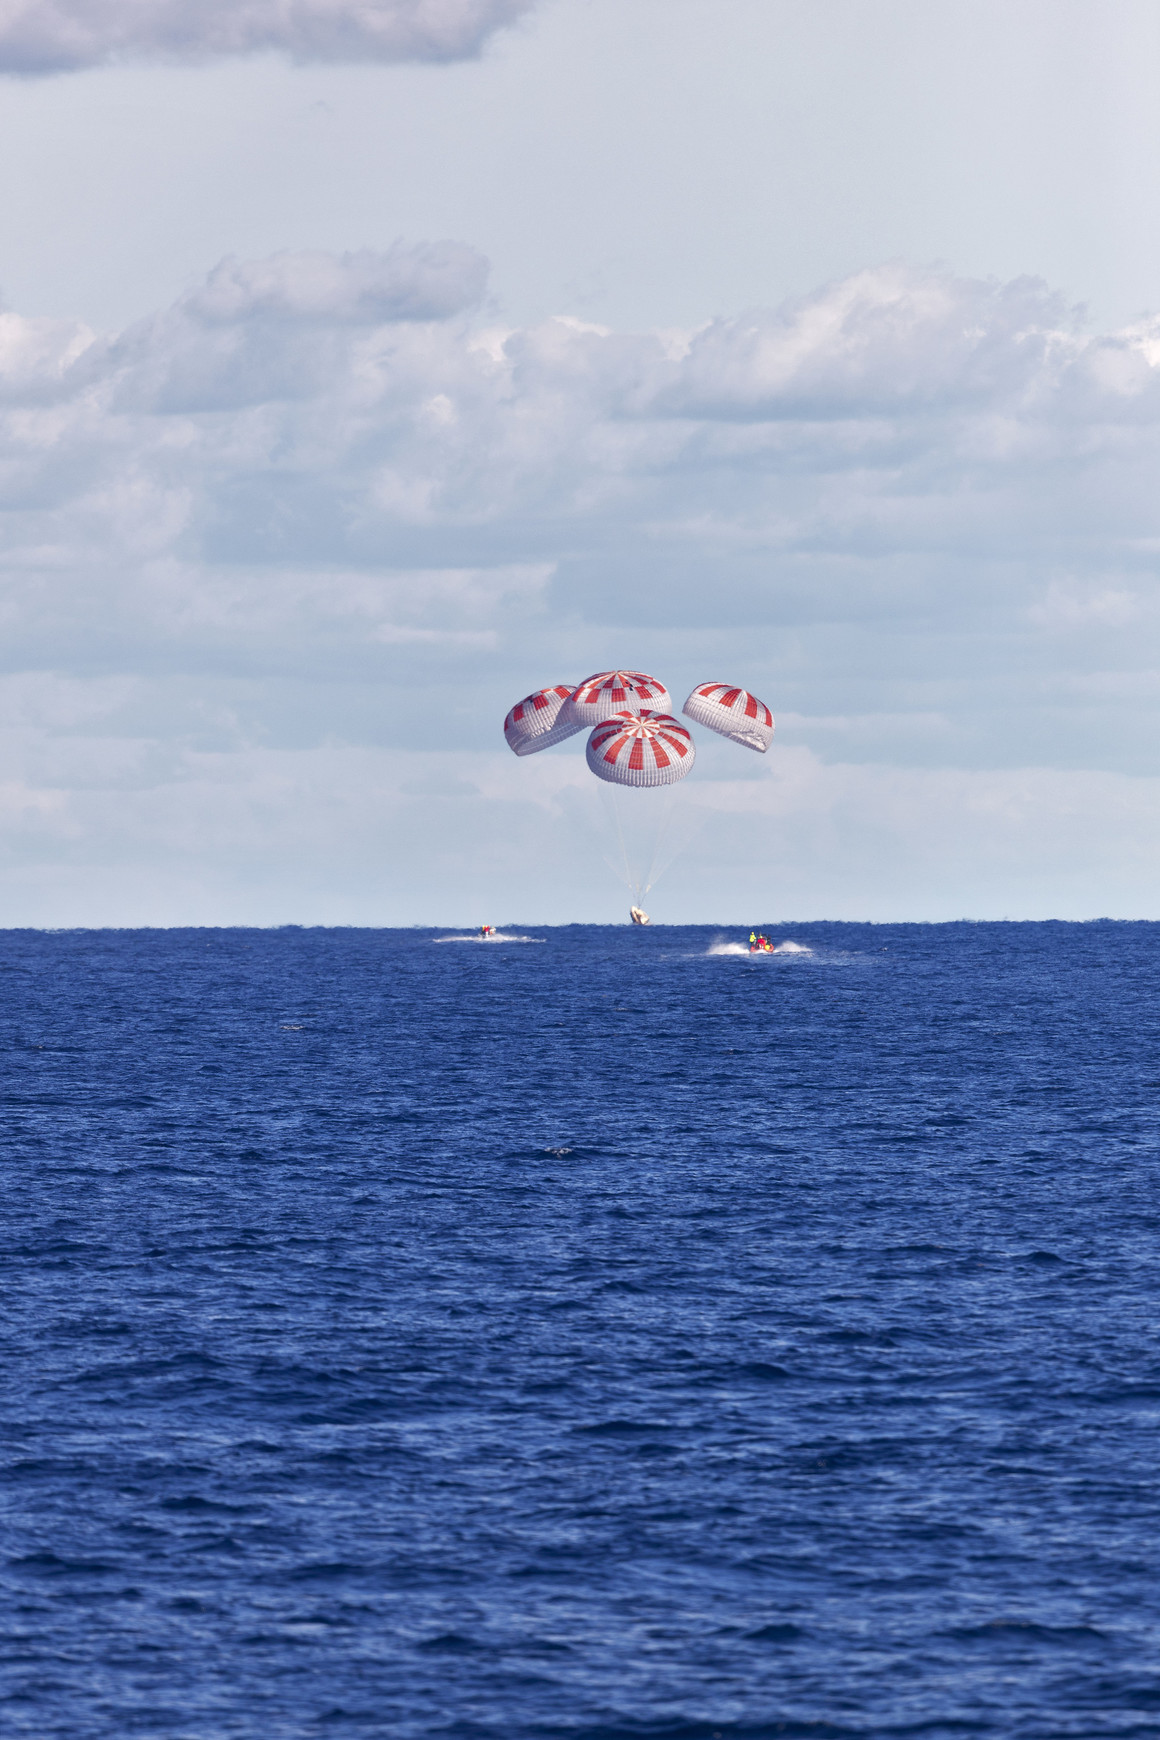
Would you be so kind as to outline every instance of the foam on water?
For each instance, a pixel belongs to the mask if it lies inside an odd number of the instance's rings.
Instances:
[[[511,933],[494,932],[488,935],[482,935],[477,933],[448,935],[432,938],[434,943],[464,943],[487,944],[514,943],[543,943],[546,939]]]
[[[705,952],[707,956],[718,957],[743,957],[747,959],[768,959],[772,955],[787,955],[808,956],[813,955],[815,951],[807,946],[788,940],[776,944],[771,951],[751,951],[749,944],[717,940]]]

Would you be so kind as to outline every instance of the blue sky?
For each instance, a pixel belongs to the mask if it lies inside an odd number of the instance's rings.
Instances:
[[[502,745],[502,714],[527,689],[625,663],[656,671],[680,697],[700,679],[748,683],[780,722],[768,758],[708,742],[682,794],[702,825],[653,898],[656,917],[729,923],[817,917],[1159,916],[1156,608],[1160,250],[1155,91],[1160,21],[1146,4],[728,0],[301,0],[299,6],[61,1],[0,7],[0,741],[0,891],[6,923],[447,922],[620,918],[623,899],[592,841],[599,817],[580,739],[519,762]]]

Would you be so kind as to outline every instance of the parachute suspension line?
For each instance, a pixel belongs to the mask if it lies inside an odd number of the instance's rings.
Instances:
[[[689,802],[684,792],[675,791],[667,795],[670,800],[663,819],[646,886],[646,891],[658,882],[673,864],[693,843],[707,823],[710,812]]]
[[[639,793],[605,785],[601,792],[601,804],[606,820],[606,836],[600,854],[604,863],[639,904],[657,883],[688,844],[689,825],[692,818],[694,834],[700,823],[681,795],[670,789]]]
[[[640,794],[633,794],[631,798],[620,788],[604,784],[599,795],[607,823],[606,848],[601,851],[601,857],[609,869],[631,894],[635,903],[640,901],[656,879],[654,872],[657,851],[652,849],[647,873],[641,873],[646,848],[640,835],[641,817],[636,813]]]
[[[634,875],[630,851],[624,833],[621,805],[614,791],[610,791],[607,800],[611,805],[616,827],[622,867],[620,873],[635,901],[639,902],[647,890],[647,885],[643,890]]]
[[[643,886],[639,891],[639,898],[644,898],[672,860],[673,853],[662,862],[662,854],[670,832],[675,812],[675,804],[670,800],[663,813],[660,827],[657,833]]]

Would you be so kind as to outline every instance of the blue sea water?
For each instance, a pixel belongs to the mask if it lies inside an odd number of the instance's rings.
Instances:
[[[35,1740],[393,1737],[404,1740],[759,1740],[769,1736],[1116,1736],[1160,1734],[1160,925],[797,926],[770,933],[811,950],[757,959],[714,951],[714,929],[522,928],[535,942],[438,942],[439,932],[334,930],[0,933],[3,1160],[3,1726]]]

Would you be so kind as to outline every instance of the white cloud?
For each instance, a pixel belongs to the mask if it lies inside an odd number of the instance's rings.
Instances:
[[[492,33],[526,15],[536,0],[0,0],[0,71],[24,75],[61,72],[129,60],[199,61],[276,50],[300,62],[403,61],[451,61],[476,55]]]
[[[662,401],[679,413],[762,420],[791,417],[836,418],[989,403],[1034,391],[1057,357],[1064,362],[1070,354],[1075,324],[1064,304],[1033,279],[1004,284],[971,282],[938,273],[919,275],[900,264],[866,271],[775,311],[760,310],[738,319],[717,319],[695,336]]]
[[[1093,588],[1052,581],[1043,596],[1029,607],[1028,619],[1045,628],[1124,627],[1139,622],[1145,613],[1141,596],[1131,589],[1106,585]]]
[[[741,767],[708,744],[696,770],[701,798],[730,819],[733,864],[784,864],[784,887],[825,890],[832,912],[858,864],[854,901],[880,911],[902,886],[889,863],[900,852],[951,911],[1029,909],[1035,886],[1078,911],[1122,910],[1151,898],[1151,871],[1128,837],[1151,841],[1160,681],[1150,626],[1157,612],[1160,322],[1093,337],[1041,285],[976,283],[890,265],[775,311],[719,320],[686,335],[617,332],[569,320],[505,331],[479,318],[486,264],[468,248],[446,243],[351,255],[289,254],[221,265],[176,305],[110,339],[73,324],[0,316],[0,709],[11,810],[10,865],[58,866],[38,888],[61,890],[68,865],[166,863],[166,888],[194,812],[201,875],[236,903],[299,862],[303,901],[316,903],[326,853],[349,868],[348,916],[359,910],[356,869],[371,820],[338,793],[368,779],[366,803],[414,834],[417,813],[392,796],[395,767],[478,755],[519,693],[614,662],[657,666],[674,691],[706,677],[747,680],[782,717],[773,755]],[[411,853],[414,894],[395,889],[391,911],[417,917],[474,840],[501,881],[547,847],[540,784],[576,783],[566,748],[531,763],[499,762],[511,791],[477,801],[456,787],[423,799],[433,865]],[[1101,863],[1121,905],[1098,898]],[[243,869],[225,873],[234,838]]]

